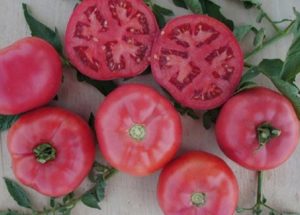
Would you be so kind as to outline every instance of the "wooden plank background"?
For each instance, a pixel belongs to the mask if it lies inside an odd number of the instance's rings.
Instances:
[[[120,215],[162,215],[156,200],[156,187],[159,171],[151,176],[138,178],[119,173],[109,180],[105,200],[101,203],[102,211],[91,209],[79,204],[72,214],[77,215],[83,214]],[[76,3],[76,0],[0,0],[0,49],[23,37],[30,35],[30,31],[26,25],[21,6],[22,1],[28,3],[34,16],[44,23],[51,27],[56,26],[63,39],[65,29],[68,19]],[[184,128],[184,138],[180,154],[185,151],[193,149],[207,151],[219,155],[231,166],[238,179],[241,191],[239,205],[245,207],[253,205],[255,200],[256,182],[255,173],[241,168],[226,158],[218,148],[216,144],[213,130],[205,130],[200,121],[194,121],[187,117],[182,117]],[[270,204],[279,210],[300,212],[300,148],[298,148],[294,155],[283,165],[275,170],[266,172],[264,190]],[[104,97],[94,88],[84,83],[77,83],[73,71],[67,69],[64,73],[65,79],[59,93],[59,101],[55,103],[74,111],[87,119],[91,111],[95,111]],[[276,21],[285,18],[293,18],[292,8],[296,7],[300,11],[300,0],[263,0],[263,7]],[[237,24],[250,23],[255,23],[256,15],[254,10],[245,10],[235,2],[238,0],[214,0],[220,4],[225,15],[234,20]],[[284,58],[292,38],[288,37],[268,48],[252,59],[253,64],[259,62],[261,58]],[[0,138],[0,177],[14,178],[11,168],[11,164],[6,145],[6,132],[2,132]],[[19,209],[9,195],[2,180],[0,180],[0,210],[8,208]],[[36,207],[41,208],[47,203],[48,199],[26,187]],[[171,0],[162,0],[157,2],[175,11],[177,15],[186,13],[172,5]],[[150,76],[140,77],[130,80],[130,82],[142,82],[157,87]],[[266,86],[273,87],[271,83],[262,76],[257,79],[259,84]],[[252,37],[248,38],[242,46],[246,52],[251,47]],[[75,193],[81,193],[90,186],[86,181]],[[268,34],[274,33],[269,26]],[[263,25],[268,25],[263,21]]]

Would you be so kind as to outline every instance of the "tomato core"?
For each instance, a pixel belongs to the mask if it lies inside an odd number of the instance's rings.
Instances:
[[[132,126],[129,131],[129,135],[134,139],[138,141],[139,141],[143,140],[146,134],[146,130],[144,126],[140,124],[136,124]]]
[[[193,205],[197,207],[201,207],[201,206],[205,205],[206,198],[205,193],[193,193],[191,197],[191,201]]]
[[[55,159],[56,157],[56,150],[51,144],[47,143],[44,143],[40,144],[36,147],[35,147],[33,151],[35,155],[36,159],[39,163],[43,164],[47,163],[47,162]]]
[[[280,136],[281,132],[281,130],[274,127],[271,124],[267,123],[263,123],[257,127],[257,135],[259,143],[259,148],[263,147],[265,145],[273,138]]]

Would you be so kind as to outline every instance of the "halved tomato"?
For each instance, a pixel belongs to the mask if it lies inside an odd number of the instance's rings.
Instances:
[[[149,60],[153,42],[158,33],[159,29],[155,17],[150,9],[146,6],[142,0],[85,0],[77,6],[72,14],[68,24],[65,39],[66,49],[67,55],[72,63],[84,74],[92,78],[102,80],[109,80],[124,77],[129,77],[134,76],[144,71],[149,64]]]
[[[203,15],[186,15],[174,19],[168,23],[162,31],[159,38],[155,43],[153,47],[151,65],[153,74],[158,83],[164,87],[172,96],[182,104],[188,107],[196,109],[211,109],[219,106],[227,100],[232,95],[240,80],[243,69],[243,54],[237,41],[231,31],[222,23],[213,18]]]

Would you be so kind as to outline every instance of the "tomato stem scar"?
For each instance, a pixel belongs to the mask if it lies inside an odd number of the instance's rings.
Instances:
[[[196,192],[198,193],[193,193],[191,197],[191,201],[194,206],[199,207],[203,206],[205,204],[206,198],[205,193],[200,193]]]
[[[138,141],[139,141],[143,140],[146,134],[146,130],[144,126],[145,125],[138,124],[136,124],[132,126],[129,131],[129,135],[134,139]]]
[[[36,159],[39,163],[44,164],[51,160],[54,160],[56,157],[56,150],[51,144],[47,143],[42,143],[35,147],[33,151],[35,155]]]
[[[267,123],[262,123],[262,124],[258,126],[256,130],[259,143],[259,148],[263,147],[264,146],[273,138],[280,136],[281,132],[281,130],[272,126],[271,124]]]

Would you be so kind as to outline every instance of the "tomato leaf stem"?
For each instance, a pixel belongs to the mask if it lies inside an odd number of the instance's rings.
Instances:
[[[7,187],[10,191],[10,193],[17,202],[21,206],[31,209],[31,213],[26,213],[15,211],[9,209],[5,211],[0,211],[0,215],[4,214],[19,215],[38,215],[61,214],[65,215],[70,214],[71,210],[76,206],[78,202],[83,201],[83,197],[94,195],[90,197],[96,200],[95,204],[99,204],[104,198],[105,187],[106,185],[105,181],[112,177],[118,171],[111,167],[103,165],[97,162],[95,162],[93,166],[92,171],[96,171],[96,178],[93,186],[88,190],[79,196],[75,197],[73,193],[68,194],[67,196],[63,197],[62,202],[57,202],[55,198],[50,198],[50,207],[42,210],[37,210],[32,207],[30,200],[25,192],[22,187],[15,182],[9,179],[5,178],[6,184],[7,182]],[[86,205],[92,207],[88,203]],[[90,202],[90,199],[86,200]]]
[[[246,211],[253,211],[251,212],[255,215],[259,215],[263,214],[264,209],[265,209],[269,210],[269,214],[272,215],[281,215],[288,214],[299,215],[299,213],[281,212],[273,208],[267,204],[267,199],[264,197],[263,192],[263,171],[257,171],[257,187],[256,202],[254,206],[249,208],[237,208],[236,211],[238,213],[242,213]]]
[[[280,33],[283,31],[277,26],[276,22],[274,22],[271,18],[268,13],[266,13],[262,7],[260,6],[262,5],[258,5],[257,7],[261,14],[262,18],[264,18],[269,22],[276,32]]]
[[[276,34],[272,37],[266,41],[261,44],[263,45],[259,46],[250,52],[245,55],[245,60],[247,60],[258,53],[259,52],[272,44],[281,39],[287,36],[291,33],[291,29],[293,28],[295,21],[293,21],[281,32]]]

